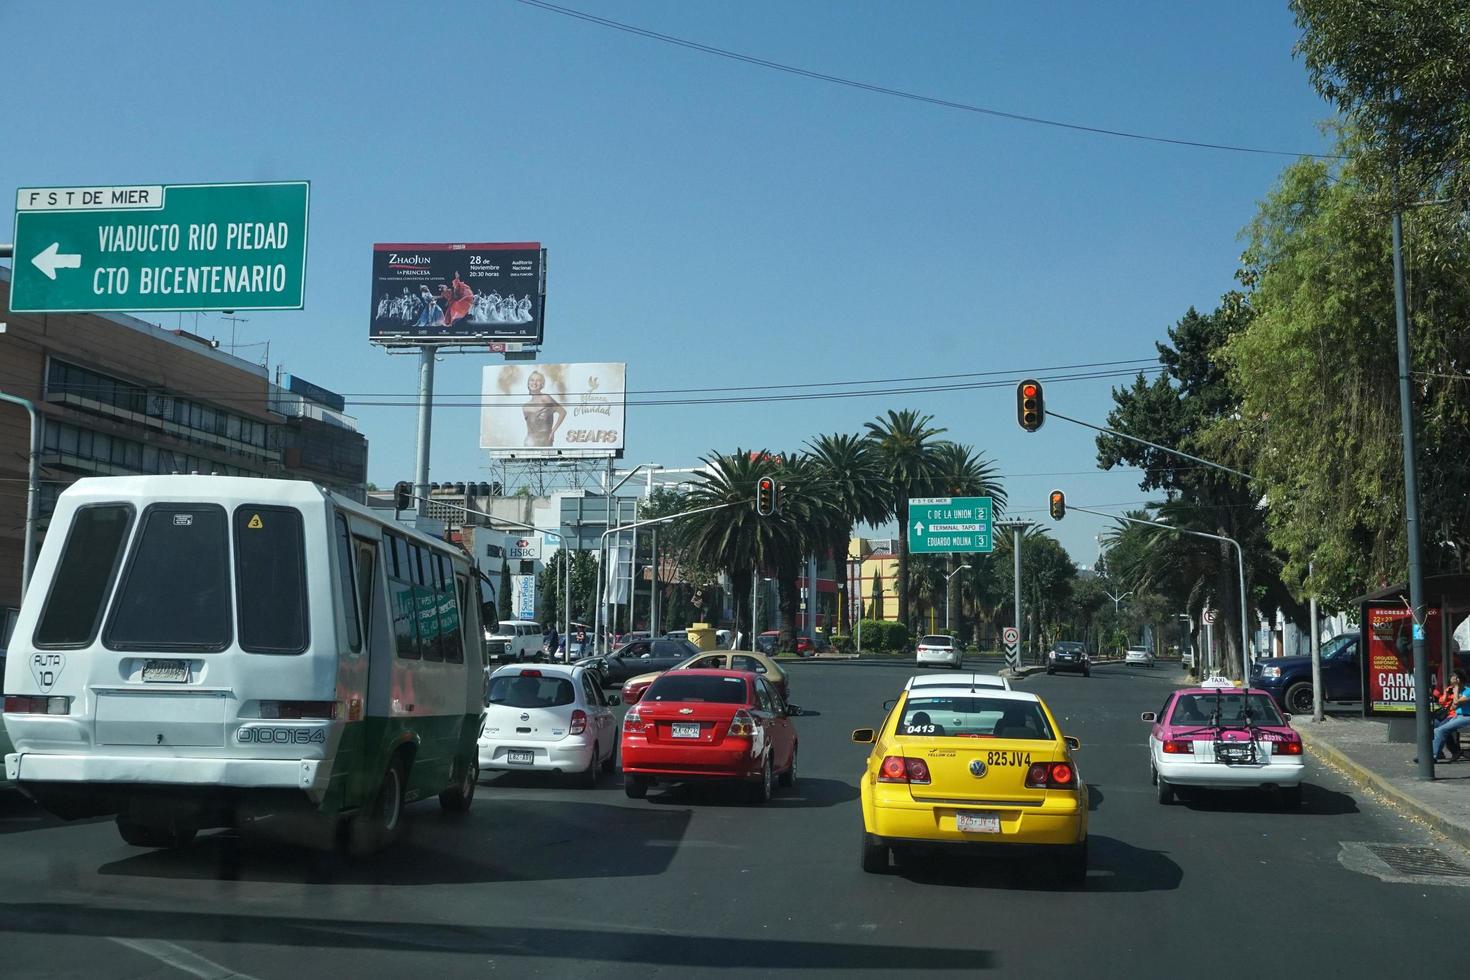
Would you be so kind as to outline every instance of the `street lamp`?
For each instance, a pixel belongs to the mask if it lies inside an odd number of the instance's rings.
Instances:
[[[945,624],[947,634],[951,628],[951,594],[950,581],[960,572],[971,568],[970,564],[964,564],[959,566],[946,576],[946,613]]]

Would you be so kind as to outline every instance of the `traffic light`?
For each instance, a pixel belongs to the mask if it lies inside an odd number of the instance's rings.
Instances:
[[[1066,510],[1065,496],[1063,491],[1056,489],[1050,492],[1049,503],[1050,516],[1055,520],[1059,521],[1064,518]]]
[[[1042,426],[1045,416],[1043,391],[1040,383],[1033,379],[1026,379],[1019,384],[1017,390],[1017,405],[1018,421],[1023,430],[1032,433]]]
[[[756,487],[756,494],[757,512],[760,516],[767,517],[771,516],[779,510],[779,487],[774,477],[766,476],[758,479]]]
[[[407,481],[398,481],[394,487],[394,506],[396,510],[407,510],[413,508],[413,485]]]

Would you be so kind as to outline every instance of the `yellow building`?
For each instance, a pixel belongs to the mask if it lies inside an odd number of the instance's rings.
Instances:
[[[849,613],[854,619],[858,617],[896,622],[898,610],[897,580],[898,576],[898,561],[895,542],[889,539],[854,538],[850,541],[847,566],[848,582],[848,595],[860,597],[860,602],[849,598]]]

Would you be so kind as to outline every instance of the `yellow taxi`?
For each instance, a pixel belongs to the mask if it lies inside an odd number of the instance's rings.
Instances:
[[[926,685],[902,692],[879,729],[857,729],[851,737],[855,743],[873,745],[860,786],[864,829],[862,868],[871,873],[887,871],[894,848],[957,845],[979,850],[988,845],[998,850],[1031,846],[1053,858],[1063,877],[1076,883],[1085,880],[1087,865],[1088,790],[1071,756],[1081,742],[1063,734],[1050,710],[1036,694],[960,682],[950,686]]]

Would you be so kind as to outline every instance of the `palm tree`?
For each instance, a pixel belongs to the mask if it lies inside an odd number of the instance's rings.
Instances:
[[[892,515],[892,498],[885,485],[881,463],[872,441],[862,436],[847,434],[822,435],[808,445],[811,458],[837,512],[832,538],[827,544],[836,563],[839,582],[845,582],[846,559],[855,524],[880,525]],[[851,627],[845,601],[838,601],[838,633],[848,634]],[[840,599],[846,597],[839,588]]]
[[[824,549],[847,519],[836,496],[827,485],[822,468],[810,456],[792,454],[785,456],[778,475],[781,487],[781,507],[779,513],[768,519],[781,529],[781,545],[772,553],[772,563],[776,577],[783,625],[780,641],[782,648],[794,647],[794,626],[797,620],[800,600],[800,580],[808,557]],[[816,594],[807,597],[815,610]]]
[[[936,437],[947,430],[932,427],[933,416],[920,414],[914,410],[890,411],[885,416],[864,424],[874,442],[881,460],[885,479],[893,501],[892,513],[899,521],[898,581],[899,621],[907,626],[909,622],[908,571],[909,557],[907,539],[908,501],[915,493],[929,487],[935,471]]]

